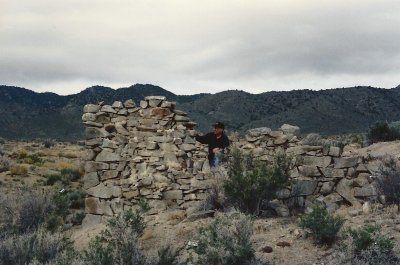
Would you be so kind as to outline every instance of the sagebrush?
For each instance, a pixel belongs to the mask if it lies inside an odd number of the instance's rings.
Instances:
[[[312,232],[312,236],[317,244],[332,244],[335,240],[339,231],[343,225],[345,221],[343,218],[329,214],[325,207],[318,205],[314,205],[311,212],[305,214],[301,217],[300,224],[303,228],[307,228]]]
[[[246,154],[236,148],[231,152],[231,157],[228,164],[228,173],[229,177],[226,181],[224,185],[225,194],[234,206],[245,212],[258,215],[262,201],[269,201],[276,198],[276,192],[291,184],[291,181],[289,176],[290,160],[284,152],[278,152],[271,163],[257,159],[250,153]]]

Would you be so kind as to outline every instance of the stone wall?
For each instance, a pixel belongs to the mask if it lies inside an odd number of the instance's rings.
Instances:
[[[139,107],[131,100],[123,102],[115,102],[111,105],[97,104],[89,104],[84,107],[83,122],[86,128],[86,145],[84,187],[88,195],[85,202],[86,213],[92,217],[111,216],[136,205],[141,197],[146,198],[151,208],[150,214],[173,208],[184,209],[191,213],[205,198],[213,180],[207,160],[207,147],[194,140],[192,128],[196,124],[191,122],[186,113],[175,109],[175,103],[167,101],[165,97],[151,96],[141,101]],[[306,206],[316,200],[323,201],[332,211],[342,204],[358,205],[364,200],[377,194],[371,183],[371,171],[365,163],[364,158],[343,153],[338,147],[330,147],[305,145],[294,135],[297,131],[293,127],[287,126],[278,131],[273,131],[268,128],[259,128],[250,130],[243,140],[232,137],[232,145],[253,154],[262,160],[270,161],[278,150],[283,150],[294,159],[291,176],[297,183],[292,187],[279,192],[280,201],[275,204],[277,211],[284,215],[288,204],[296,204]]]

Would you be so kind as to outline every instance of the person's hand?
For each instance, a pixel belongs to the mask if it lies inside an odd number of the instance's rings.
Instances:
[[[193,137],[197,136],[198,134],[199,133],[195,130],[188,130],[190,136]]]
[[[216,154],[220,153],[220,149],[219,148],[215,148],[212,150],[214,154]]]

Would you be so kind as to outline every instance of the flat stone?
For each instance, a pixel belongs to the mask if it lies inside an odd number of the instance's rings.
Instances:
[[[144,109],[148,107],[148,101],[146,100],[141,100],[140,102],[140,106],[143,110]]]
[[[177,115],[175,115],[174,120],[180,122],[186,122],[190,120],[187,116]]]
[[[329,178],[344,178],[344,171],[343,169],[325,168],[320,168],[321,171],[324,176],[324,177]]]
[[[321,146],[317,146],[301,145],[303,146],[299,146],[291,147],[287,148],[286,152],[287,154],[300,155],[308,153],[306,152],[315,151],[319,151],[323,149],[323,147]]]
[[[97,117],[97,115],[93,113],[84,113],[82,116],[82,121],[90,121],[95,122]]]
[[[342,157],[340,158],[334,158],[334,168],[345,168],[354,167],[357,165],[359,157]]]
[[[95,127],[102,128],[103,126],[103,124],[95,122],[89,121],[85,121],[87,122],[83,122],[84,125],[88,127]]]
[[[292,195],[295,196],[306,196],[311,195],[315,192],[318,185],[318,181],[314,180],[298,180],[293,187],[292,191]]]
[[[316,166],[321,168],[325,168],[329,166],[332,160],[333,159],[329,156],[315,157],[317,156],[303,156],[301,160],[303,161],[301,161],[303,165]]]
[[[180,147],[183,151],[188,152],[196,150],[196,146],[193,144],[187,144],[183,143],[185,144],[180,145]]]
[[[259,128],[255,128],[248,130],[248,134],[250,134],[250,136],[256,137],[262,135],[269,135],[267,134],[271,133],[271,129],[267,127],[261,127]]]
[[[98,105],[90,104],[88,104],[84,106],[83,111],[85,113],[96,113],[100,110],[100,106]]]
[[[196,142],[195,138],[191,137],[187,135],[184,140],[184,143],[187,144],[196,144]]]
[[[126,136],[129,136],[129,134],[128,130],[123,126],[127,123],[121,122],[117,122],[119,123],[115,123],[115,128],[117,131],[119,133]]]
[[[112,141],[114,140],[110,140],[106,138],[104,140],[103,138],[102,148],[109,148],[114,149],[118,148],[119,145],[118,142]]]
[[[91,227],[101,223],[102,221],[102,217],[101,215],[87,214],[86,213],[85,217],[82,222],[82,227],[85,228]]]
[[[274,139],[273,141],[275,145],[280,145],[286,143],[288,141],[288,137],[285,135],[281,135],[283,136],[280,136]]]
[[[339,157],[340,155],[340,149],[339,147],[331,146],[329,149],[329,153],[327,153],[331,156],[335,157]]]
[[[354,206],[359,204],[356,198],[354,197],[352,189],[353,181],[344,178],[340,180],[336,187],[336,192],[343,197],[343,198]]]
[[[171,110],[167,108],[160,108],[156,107],[158,108],[153,108],[151,111],[151,116],[152,116],[158,119],[162,119],[167,116],[171,114]]]
[[[299,174],[305,177],[317,177],[321,175],[317,167],[315,166],[311,166],[303,165],[303,166],[298,166]]]
[[[127,109],[123,108],[125,109],[121,109],[118,111],[118,115],[120,115],[127,116],[128,114],[128,113]]]
[[[160,149],[166,152],[174,152],[179,150],[177,146],[175,144],[169,143],[159,143],[158,145]]]
[[[143,99],[148,100],[156,100],[165,101],[166,99],[166,97],[164,96],[147,96]]]
[[[373,197],[377,196],[377,192],[375,187],[372,185],[370,184],[361,188],[355,188],[354,191],[354,196],[357,197]]]
[[[323,195],[326,195],[331,193],[332,192],[335,185],[334,182],[330,181],[328,182],[324,182],[319,192],[320,193]]]
[[[164,161],[164,162],[167,166],[171,166],[173,167],[180,164],[179,163],[179,162],[176,156],[173,152],[165,152],[163,157]]]
[[[85,199],[85,209],[86,213],[93,214],[102,214],[100,207],[100,202],[99,198],[89,197]]]
[[[99,178],[97,172],[89,172],[91,173],[86,173],[83,178],[84,184],[84,189],[87,189],[96,186],[100,183]]]
[[[87,190],[87,194],[97,198],[103,198],[105,199],[112,198],[113,193],[113,189],[109,187],[104,186],[103,182],[102,184],[101,182],[100,184]]]
[[[109,169],[109,164],[100,162],[87,161],[85,164],[85,172],[89,173],[91,172],[95,172],[99,170],[105,170]]]
[[[281,130],[285,133],[287,134],[298,135],[300,132],[300,127],[288,124],[283,124],[280,129]]]
[[[152,141],[160,143],[169,143],[173,142],[173,137],[167,136],[153,136],[148,138],[149,141]]]
[[[102,181],[105,180],[110,179],[117,178],[119,172],[114,170],[107,170],[100,174],[100,178]]]
[[[102,105],[101,111],[104,112],[108,113],[112,113],[116,114],[117,112],[112,106],[108,105],[104,105],[103,107]]]
[[[98,162],[111,162],[120,161],[121,159],[120,155],[116,153],[107,150],[103,150],[97,155],[96,160]]]
[[[121,101],[114,101],[112,105],[113,108],[119,108],[120,109],[124,107]]]
[[[131,99],[129,99],[124,102],[124,106],[127,108],[134,108],[136,106],[133,100]]]
[[[135,199],[135,198],[139,197],[139,190],[132,190],[128,192],[124,192],[123,194],[123,198],[124,197],[129,200],[131,199]]]
[[[89,127],[88,126],[85,130],[86,134],[86,138],[87,140],[95,138],[105,138],[109,136],[109,133],[105,130],[101,128]]]
[[[148,99],[149,105],[149,106],[153,108],[155,107],[159,107],[157,106],[161,105],[162,100],[158,99]]]
[[[179,200],[183,199],[183,194],[181,190],[169,190],[171,191],[167,191],[163,192],[163,198],[166,200]]]

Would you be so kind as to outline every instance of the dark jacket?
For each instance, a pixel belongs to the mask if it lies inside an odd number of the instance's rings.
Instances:
[[[229,140],[227,136],[226,136],[224,132],[221,137],[218,140],[213,132],[211,132],[207,134],[202,136],[198,136],[198,135],[195,137],[197,141],[203,144],[208,144],[208,159],[210,160],[214,158],[214,153],[211,151],[215,148],[218,148],[223,149],[229,146]]]

